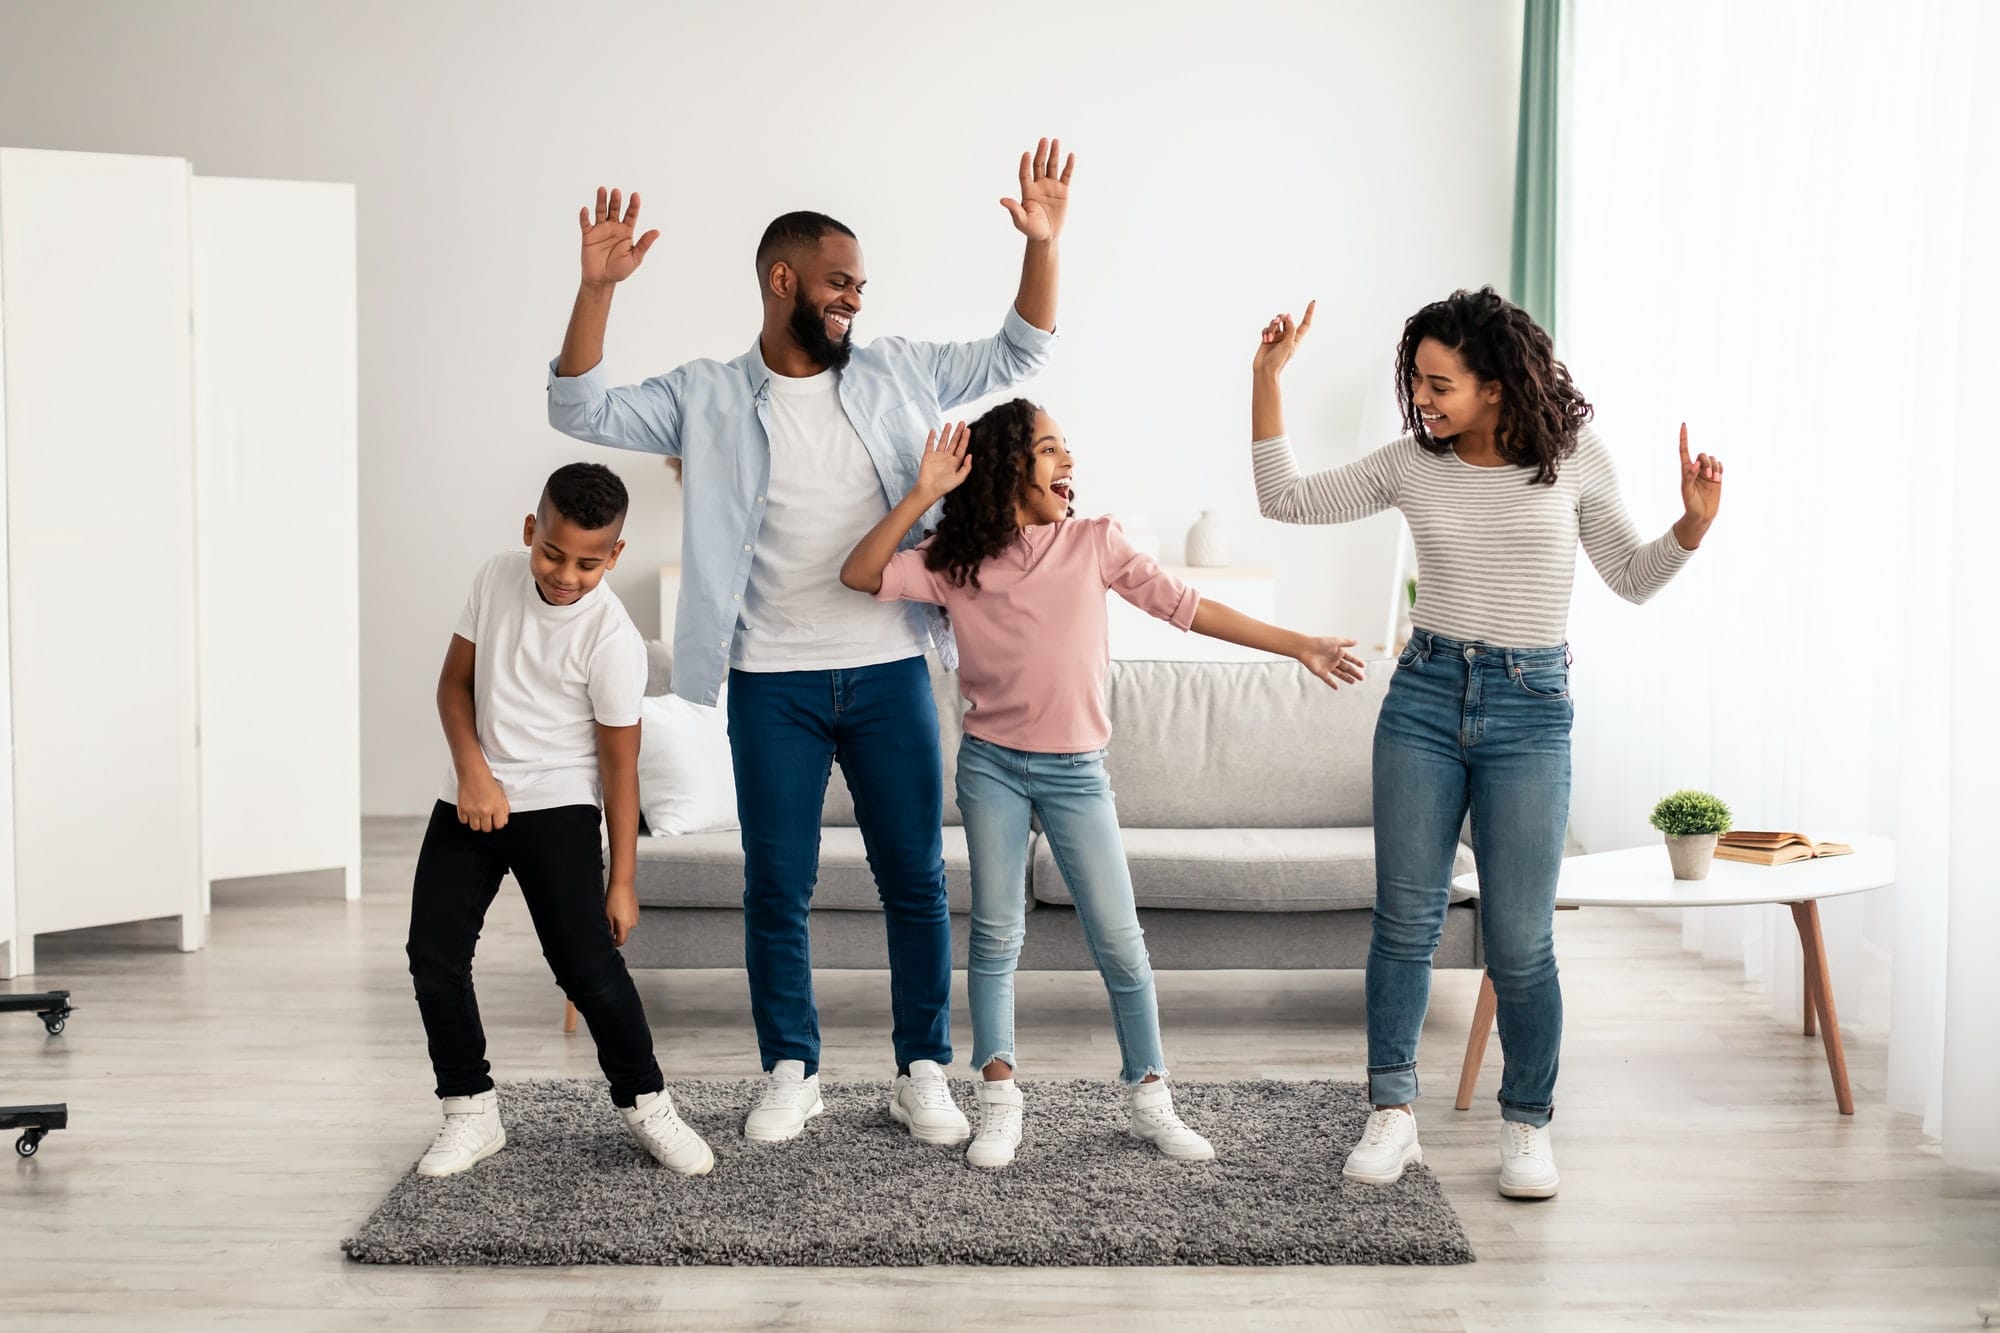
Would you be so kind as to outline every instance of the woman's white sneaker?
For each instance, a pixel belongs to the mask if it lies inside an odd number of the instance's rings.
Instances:
[[[918,1060],[911,1063],[909,1073],[896,1077],[889,1106],[892,1117],[907,1127],[914,1138],[929,1143],[954,1146],[971,1136],[970,1124],[954,1100],[942,1067],[934,1061]]]
[[[505,1145],[505,1135],[497,1108],[497,1094],[490,1090],[470,1097],[449,1097],[442,1099],[444,1122],[430,1147],[416,1165],[416,1174],[427,1177],[444,1177],[462,1172],[497,1152]]]
[[[1373,1111],[1368,1119],[1360,1141],[1346,1158],[1342,1174],[1346,1178],[1365,1183],[1383,1185],[1392,1184],[1399,1180],[1408,1165],[1423,1162],[1423,1157],[1413,1113],[1406,1110],[1392,1108]]]
[[[1127,1095],[1128,1133],[1151,1143],[1164,1155],[1178,1160],[1197,1161],[1214,1159],[1215,1153],[1211,1143],[1183,1122],[1174,1110],[1170,1092],[1164,1079],[1132,1085]]]
[[[744,1136],[754,1141],[772,1143],[787,1141],[797,1136],[808,1120],[823,1113],[824,1106],[820,1096],[817,1073],[809,1077],[805,1076],[803,1061],[781,1060],[774,1063],[756,1106],[748,1114],[744,1127]]]
[[[1013,1161],[1022,1136],[1023,1099],[1015,1080],[982,1081],[977,1085],[976,1099],[980,1115],[979,1129],[967,1152],[967,1161],[970,1166],[991,1169],[1007,1167]]]
[[[1559,1182],[1548,1127],[1506,1120],[1502,1126],[1501,1166],[1499,1192],[1504,1197],[1520,1199],[1539,1199],[1552,1197],[1557,1193]]]
[[[679,1116],[669,1093],[663,1090],[657,1093],[640,1094],[633,1108],[619,1108],[621,1117],[627,1129],[655,1160],[678,1174],[689,1176],[707,1174],[714,1166],[713,1152],[702,1137]]]

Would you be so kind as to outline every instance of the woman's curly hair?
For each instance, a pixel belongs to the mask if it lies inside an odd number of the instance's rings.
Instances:
[[[1450,452],[1451,444],[1430,437],[1413,400],[1417,346],[1427,337],[1456,352],[1474,377],[1502,385],[1496,449],[1511,464],[1536,467],[1533,483],[1554,485],[1560,461],[1574,451],[1580,426],[1592,419],[1593,409],[1573,384],[1567,368],[1554,357],[1552,341],[1526,311],[1501,297],[1489,285],[1474,293],[1461,289],[1448,298],[1425,306],[1407,321],[1396,356],[1396,390],[1405,426],[1426,450],[1438,454]]]
[[[925,556],[927,569],[943,572],[952,586],[979,588],[978,567],[1013,543],[1020,531],[1015,504],[1025,493],[1032,462],[1038,404],[1019,398],[993,408],[970,425],[968,435],[969,475],[945,497],[942,516]]]

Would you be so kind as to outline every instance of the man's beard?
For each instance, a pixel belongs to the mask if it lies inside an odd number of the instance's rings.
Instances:
[[[824,312],[813,308],[801,291],[796,297],[789,323],[790,332],[802,350],[815,361],[831,369],[844,369],[853,351],[851,330],[837,342],[826,334]]]

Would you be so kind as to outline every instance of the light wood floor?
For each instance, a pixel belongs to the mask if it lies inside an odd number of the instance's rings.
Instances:
[[[1558,926],[1569,1018],[1556,1136],[1564,1192],[1546,1205],[1497,1198],[1496,1041],[1472,1113],[1449,1109],[1476,980],[1441,974],[1423,1055],[1425,1146],[1481,1260],[1458,1269],[1080,1270],[411,1270],[350,1265],[337,1249],[429,1139],[436,1113],[401,948],[418,824],[388,820],[370,825],[363,901],[345,904],[333,876],[220,886],[207,951],[179,955],[171,921],[45,937],[37,975],[0,986],[73,989],[79,1008],[64,1037],[49,1041],[31,1016],[0,1015],[0,1101],[69,1101],[75,1127],[50,1137],[34,1161],[0,1160],[0,1328],[37,1330],[229,1327],[281,1330],[440,1328],[491,1330],[991,1327],[1605,1330],[1649,1326],[1847,1329],[1978,1328],[1973,1306],[2000,1288],[2000,1180],[1944,1168],[1911,1121],[1881,1109],[1884,1048],[1863,1038],[1848,1042],[1858,1115],[1836,1116],[1819,1043],[1775,1021],[1730,971],[1683,956],[1672,928],[1627,912],[1564,913]],[[1175,1074],[1188,1078],[1358,1076],[1364,1057],[1358,973],[1230,973],[1161,974],[1162,1015]],[[479,988],[501,1076],[596,1074],[587,1039],[559,1035],[560,1003],[511,887],[503,893],[483,941]],[[740,972],[639,973],[669,1078],[743,1078],[756,1072],[754,1044]],[[1097,978],[1035,973],[1020,984],[1020,1048],[1040,1076],[1111,1076],[1117,1063]],[[884,1077],[888,1070],[885,973],[825,973],[819,984],[829,1077]]]

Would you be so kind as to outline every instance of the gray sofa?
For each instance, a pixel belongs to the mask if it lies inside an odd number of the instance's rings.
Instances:
[[[1112,664],[1107,697],[1115,734],[1107,759],[1151,960],[1156,969],[1360,968],[1365,962],[1374,892],[1370,757],[1372,729],[1394,663],[1372,662],[1366,683],[1332,691],[1291,661],[1254,663],[1119,661]],[[623,952],[632,967],[742,967],[741,835],[731,831],[638,839],[637,887],[643,918]],[[884,926],[848,791],[836,767],[824,808],[820,871],[811,920],[814,965],[829,968],[885,968]],[[1042,834],[1032,831],[1024,969],[1073,970],[1093,967],[1066,888]],[[969,866],[952,780],[963,706],[955,676],[931,664],[944,754],[944,847],[956,966],[966,966]],[[1476,901],[1453,901],[1434,966],[1482,966]],[[1460,871],[1471,868],[1470,853],[1460,848]]]

